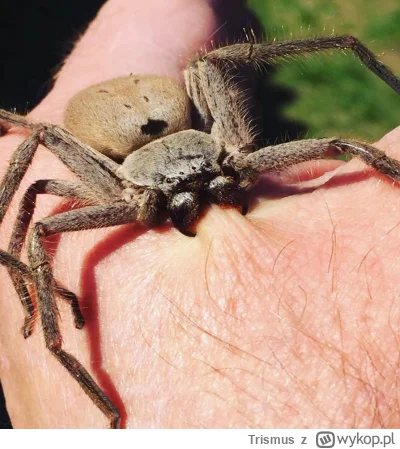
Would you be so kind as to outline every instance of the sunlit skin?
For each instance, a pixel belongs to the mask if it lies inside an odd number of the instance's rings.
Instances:
[[[187,238],[167,224],[151,231],[134,225],[68,234],[49,242],[57,250],[54,265],[55,277],[79,296],[88,325],[81,331],[74,328],[69,307],[60,301],[64,348],[80,359],[123,412],[123,426],[144,428],[323,427],[399,427],[396,372],[399,361],[400,193],[399,187],[356,160],[346,164],[325,161],[303,164],[277,179],[284,186],[306,180],[324,185],[295,194],[280,189],[268,190],[269,183],[260,187],[245,218],[238,210],[213,206],[206,210],[197,226],[197,238]],[[60,124],[65,103],[77,91],[96,82],[131,73],[158,73],[179,78],[187,58],[207,41],[220,24],[209,2],[198,0],[157,1],[110,0],[67,60],[52,91],[30,116]],[[45,349],[39,321],[32,336],[25,341],[20,332],[24,313],[6,270],[1,267],[0,316],[0,374],[14,427],[65,428],[105,428],[109,423],[59,363]],[[40,150],[1,228],[0,248],[6,248],[21,192],[35,179],[73,179],[67,169],[48,151]],[[400,128],[385,136],[376,146],[400,160]],[[10,155],[22,138],[15,133],[1,138],[0,170],[4,171]],[[60,200],[45,196],[39,199],[35,220],[60,210]]]

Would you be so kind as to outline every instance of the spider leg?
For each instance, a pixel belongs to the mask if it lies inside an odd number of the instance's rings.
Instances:
[[[255,98],[254,93],[256,74],[254,68],[250,67],[238,70],[228,61],[209,57],[210,53],[189,65],[185,70],[184,75],[188,94],[201,118],[205,129],[212,127],[211,132],[217,143],[229,153],[254,151],[261,124],[261,109]]]
[[[349,153],[359,158],[364,162],[382,174],[396,181],[400,181],[400,162],[390,157],[380,150],[369,144],[353,140],[346,140],[331,138],[323,139],[311,139],[289,142],[277,145],[266,147],[248,155],[234,155],[227,161],[228,167],[231,167],[240,174],[241,179],[240,183],[243,188],[247,188],[256,182],[258,176],[264,172],[279,171],[301,162],[325,158],[332,150],[339,153]]]
[[[74,293],[63,287],[55,280],[55,289],[59,296],[61,296],[64,300],[70,304],[74,320],[75,327],[78,329],[82,329],[85,324],[85,320],[82,313],[80,309],[79,302],[77,297]]]
[[[19,276],[26,281],[33,282],[32,272],[28,266],[19,260],[15,258],[9,253],[0,249],[0,263],[8,268],[9,271],[18,272]],[[80,329],[84,326],[84,318],[80,311],[78,299],[75,294],[56,283],[55,288],[56,292],[64,299],[71,304],[75,321],[75,326]],[[30,297],[29,293],[26,288],[26,296],[20,298],[27,315],[25,319],[24,325],[21,329],[25,339],[31,335],[35,309]],[[25,281],[24,286],[26,287]]]
[[[334,36],[304,39],[271,43],[246,43],[233,45],[219,48],[210,52],[205,56],[206,58],[227,60],[232,63],[237,64],[252,65],[260,68],[266,64],[275,63],[277,59],[284,57],[291,57],[296,55],[333,50],[344,50],[348,49],[352,50],[364,65],[391,87],[395,91],[400,94],[400,79],[386,66],[363,44],[356,38],[350,35],[343,36]]]
[[[21,181],[27,170],[39,145],[40,139],[39,132],[35,131],[24,141],[22,142],[14,152],[11,159],[7,170],[0,184],[0,223],[1,223],[12,199],[19,186]]]
[[[14,225],[8,248],[9,253],[16,259],[20,259],[21,252],[36,204],[36,198],[38,194],[50,194],[88,202],[92,200],[90,193],[85,186],[79,183],[67,181],[47,180],[38,180],[27,189],[20,203],[19,210]],[[34,308],[24,277],[21,275],[19,270],[15,270],[10,265],[9,270],[10,276],[27,314],[22,331],[25,339],[31,335],[34,318]],[[59,286],[58,293],[71,304],[72,311],[76,328],[81,329],[84,324],[84,319],[80,309],[76,295]]]
[[[89,186],[93,197],[104,198],[105,196],[111,198],[118,198],[123,187],[117,172],[119,165],[115,162],[81,142],[66,130],[58,126],[50,124],[33,122],[21,116],[0,109],[0,123],[8,127],[12,125],[28,128],[34,132],[18,146],[13,155],[8,169],[0,185],[0,222],[1,222],[16,191],[31,162],[40,143],[53,153],[74,173],[80,178],[82,182]]]
[[[32,274],[30,268],[25,264],[19,260],[15,258],[9,253],[5,251],[0,249],[0,264],[18,271],[21,275],[30,280],[32,279]]]
[[[28,119],[24,116],[19,115],[5,110],[0,110],[0,122],[4,131],[8,131],[12,126],[15,126],[29,129],[33,129],[37,126],[37,122]]]
[[[110,420],[110,427],[114,428],[118,427],[120,418],[118,410],[114,405],[105,395],[90,375],[77,359],[62,349],[62,340],[58,322],[58,311],[54,296],[54,279],[47,252],[44,245],[44,238],[58,233],[105,227],[135,222],[138,216],[138,206],[122,203],[103,206],[90,206],[62,213],[43,219],[35,224],[30,234],[28,242],[28,256],[36,289],[38,304],[46,345],[51,352],[68,371],[94,403]]]
[[[373,53],[358,40],[352,36],[332,36],[327,37],[288,41],[273,43],[243,43],[218,48],[203,55],[198,59],[189,64],[185,71],[185,80],[188,93],[200,115],[205,123],[214,122],[213,129],[216,139],[229,153],[254,151],[257,144],[256,140],[260,132],[259,114],[260,106],[254,91],[256,69],[261,68],[266,65],[275,64],[278,59],[304,54],[332,50],[352,50],[364,65],[378,76],[400,95],[400,79],[393,74],[391,70],[378,60]]]
[[[17,115],[4,110],[0,110],[0,124],[6,129],[15,126],[26,128],[32,131],[31,135],[19,145],[13,154],[8,169],[0,184],[0,224],[3,219],[11,201],[34,156],[39,144],[43,144],[77,175],[87,187],[86,193],[90,191],[89,197],[91,203],[101,202],[106,203],[120,198],[122,187],[121,181],[117,174],[118,164],[79,141],[67,131],[55,125],[34,122],[22,116]],[[18,275],[18,270],[9,269],[10,274],[27,315],[23,329],[23,334],[25,338],[31,334],[33,321],[34,308],[24,279]],[[34,202],[28,205],[32,191],[28,190],[23,207],[27,208],[24,212],[20,207],[20,213],[14,230],[16,234],[11,238],[10,249],[11,254],[19,257],[20,250],[30,219],[25,224],[25,220],[33,213]],[[76,296],[64,289],[60,289],[60,295],[72,303],[76,327],[81,328],[84,323],[83,317],[79,309]],[[69,196],[68,192],[63,194],[59,183],[56,195]],[[75,191],[73,196],[80,198],[84,189],[78,188],[79,192]],[[64,190],[69,183],[63,183]],[[13,238],[17,238],[14,246]],[[46,189],[50,189],[49,184]]]

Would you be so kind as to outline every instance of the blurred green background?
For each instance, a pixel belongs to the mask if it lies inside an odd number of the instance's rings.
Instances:
[[[331,51],[284,62],[271,74],[269,81],[275,86],[291,92],[290,100],[277,112],[285,119],[299,124],[298,137],[318,137],[327,136],[350,137],[374,141],[380,138],[387,132],[400,124],[400,97],[383,82],[360,63],[351,52]],[[366,45],[387,65],[400,77],[400,0],[387,0],[380,2],[369,0],[318,0],[248,0],[249,5],[253,10],[264,28],[264,38],[271,41],[275,38],[280,40],[343,34],[351,34],[358,38]]]

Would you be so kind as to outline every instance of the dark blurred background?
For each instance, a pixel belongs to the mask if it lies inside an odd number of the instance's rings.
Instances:
[[[51,80],[59,65],[72,49],[74,41],[78,38],[95,15],[105,0],[60,0],[56,1],[48,0],[0,0],[0,49],[1,61],[0,84],[0,107],[8,109],[15,108],[21,112],[26,112],[33,108],[46,94],[51,86]]]
[[[277,69],[268,69],[264,82],[267,110],[267,138],[272,142],[304,137],[338,136],[359,138],[374,141],[399,124],[400,102],[397,95],[349,54],[331,52],[324,55],[310,56],[294,61],[290,60]],[[79,37],[105,0],[0,0],[0,107],[24,113],[32,109],[46,94],[51,87],[51,79],[62,61],[72,49],[74,41]],[[353,34],[359,38],[399,75],[400,73],[400,6],[398,0],[387,0],[380,2],[365,0],[279,0],[249,0],[249,4],[259,18],[267,40],[323,36],[334,34]],[[0,428],[11,428],[10,423],[0,393]],[[8,323],[4,316],[0,323]]]

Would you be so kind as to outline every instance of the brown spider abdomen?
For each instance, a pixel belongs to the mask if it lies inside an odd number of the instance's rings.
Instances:
[[[152,75],[132,75],[127,77],[116,78],[91,86],[75,95],[69,102],[65,110],[64,121],[65,127],[81,140],[100,152],[120,162],[129,154],[153,140],[191,127],[190,101],[183,86],[176,81],[167,77]]]

